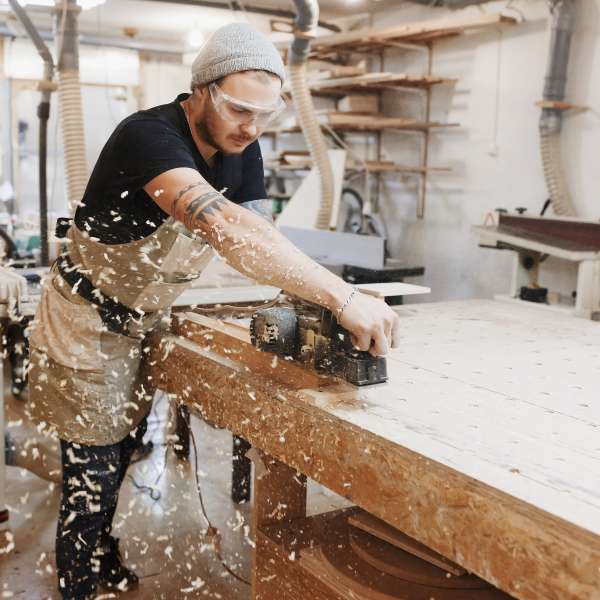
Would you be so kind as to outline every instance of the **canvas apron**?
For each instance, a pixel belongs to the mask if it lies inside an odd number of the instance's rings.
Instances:
[[[174,301],[200,274],[214,254],[212,248],[170,217],[150,236],[134,242],[112,245],[100,243],[72,224],[67,233],[67,250],[71,262],[100,292],[124,305],[145,312],[142,318],[130,323],[125,334],[108,330],[95,306],[77,294],[63,278],[55,265],[46,280],[30,335],[29,410],[31,415],[45,430],[56,433],[61,439],[91,445],[106,445],[118,442],[134,429],[150,410],[154,388],[144,359],[149,349],[144,343],[144,336],[156,329]]]

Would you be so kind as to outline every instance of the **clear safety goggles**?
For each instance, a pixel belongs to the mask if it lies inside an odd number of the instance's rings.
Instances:
[[[208,87],[211,98],[216,111],[224,120],[241,125],[255,125],[258,129],[262,129],[277,118],[286,107],[285,101],[280,97],[275,105],[267,106],[256,105],[233,97],[224,92],[217,84],[213,82]]]

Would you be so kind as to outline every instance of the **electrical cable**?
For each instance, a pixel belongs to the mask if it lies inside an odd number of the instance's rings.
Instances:
[[[190,434],[194,450],[194,468],[197,491],[203,515],[208,525],[208,531],[217,539],[217,543],[213,543],[213,548],[216,555],[225,570],[232,576],[239,581],[247,585],[251,585],[250,581],[247,580],[233,571],[225,561],[218,547],[218,542],[221,538],[219,530],[213,526],[207,514],[205,507],[200,485],[198,473],[198,452],[194,434],[190,427]]]
[[[170,448],[170,444],[165,444],[165,452],[163,460],[163,465],[157,477],[152,486],[138,483],[132,475],[127,475],[136,489],[137,489],[146,493],[150,496],[152,500],[156,502],[160,500],[162,496],[161,492],[155,488],[166,471],[167,467],[168,452]]]

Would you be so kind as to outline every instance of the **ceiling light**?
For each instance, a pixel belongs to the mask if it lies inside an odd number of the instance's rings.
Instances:
[[[204,35],[201,31],[197,30],[193,30],[188,33],[186,37],[187,45],[192,48],[199,48],[203,44],[205,39]]]

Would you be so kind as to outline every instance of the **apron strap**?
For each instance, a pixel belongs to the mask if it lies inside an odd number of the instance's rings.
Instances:
[[[109,331],[127,336],[130,322],[135,320],[139,323],[146,313],[140,310],[131,308],[105,295],[97,288],[75,267],[67,253],[63,253],[57,259],[55,263],[61,276],[72,288],[78,295],[92,304],[97,308],[99,315]]]

